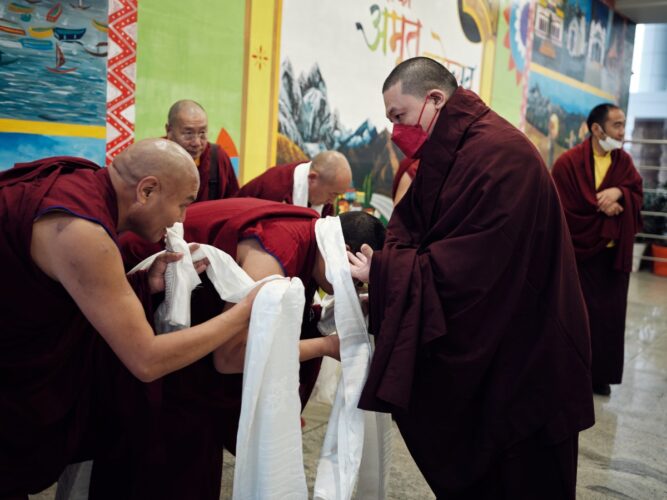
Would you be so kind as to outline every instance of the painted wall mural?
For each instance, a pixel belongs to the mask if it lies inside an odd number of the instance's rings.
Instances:
[[[85,156],[99,163],[104,163],[108,43],[107,0],[79,0],[67,2],[27,0],[0,2],[0,168],[7,168],[17,161],[28,161],[39,157],[65,153]]]
[[[277,151],[277,163],[311,157],[323,150],[336,149],[345,154],[352,164],[354,189],[348,201],[371,205],[387,218],[391,212],[391,183],[402,155],[390,141],[391,127],[385,115],[381,92],[382,83],[393,67],[404,59],[418,55],[430,57],[442,62],[454,73],[461,84],[482,94],[490,92],[493,75],[493,50],[495,46],[498,9],[492,1],[453,1],[393,0],[325,2],[314,3],[307,0],[286,0],[283,5]],[[306,39],[318,43],[304,43]]]

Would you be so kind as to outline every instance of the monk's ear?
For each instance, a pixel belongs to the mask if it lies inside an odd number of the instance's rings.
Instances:
[[[141,179],[137,184],[136,191],[137,201],[142,204],[146,204],[149,200],[150,197],[154,195],[159,191],[160,185],[158,178],[154,176],[148,176]]]
[[[602,134],[604,134],[604,130],[603,129],[599,123],[593,123],[591,128],[591,132],[594,136],[598,137]]]
[[[167,124],[165,124],[165,135],[168,136],[169,136],[170,132],[170,126],[167,122]]]
[[[440,110],[445,104],[447,99],[447,95],[441,90],[436,88],[428,92],[429,98],[433,100],[434,103],[437,110]]]
[[[313,171],[311,170],[308,175],[308,179],[309,183],[312,183],[317,181],[319,177],[319,174],[315,171]]]
[[[349,244],[345,244],[346,251],[350,251],[351,253],[351,248]]]

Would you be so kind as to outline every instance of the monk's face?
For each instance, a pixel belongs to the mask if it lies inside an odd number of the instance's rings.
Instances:
[[[179,113],[171,125],[167,125],[167,138],[177,143],[181,146],[191,155],[195,162],[199,162],[200,157],[208,142],[208,123],[206,114],[199,108],[192,107],[184,110]]]
[[[144,205],[138,217],[138,222],[135,226],[134,231],[147,240],[153,242],[158,242],[165,236],[167,228],[178,222],[184,222],[187,207],[195,200],[199,186],[198,179],[188,176],[184,179],[174,179],[166,176],[159,180],[159,186],[144,199]]]
[[[611,108],[608,113],[604,125],[596,136],[600,139],[604,139],[605,135],[607,135],[619,141],[624,140],[626,119],[624,112],[620,109],[615,109]]]
[[[409,94],[402,93],[402,84],[400,81],[385,91],[383,95],[387,118],[394,124],[401,124],[411,126],[418,125],[430,135],[434,127],[432,125],[437,115],[444,105],[446,98],[445,94],[439,89],[433,89],[426,93],[425,97],[419,97]]]
[[[321,205],[331,203],[339,196],[345,193],[351,182],[351,176],[348,169],[338,169],[331,179],[326,179],[318,173],[313,171],[309,172],[309,203],[312,205]]]

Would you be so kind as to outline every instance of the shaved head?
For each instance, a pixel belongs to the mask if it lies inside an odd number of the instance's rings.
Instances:
[[[202,106],[193,100],[184,99],[176,102],[169,108],[167,124],[172,127],[183,114],[185,116],[190,115],[202,115],[206,116],[206,112]]]
[[[422,100],[431,89],[438,89],[445,93],[447,96],[451,96],[458,86],[456,79],[443,65],[432,59],[425,57],[415,57],[406,60],[396,66],[385,80],[382,91],[384,93],[389,89],[400,82],[402,85],[402,93],[414,96]]]
[[[337,151],[324,151],[314,157],[310,168],[309,179],[309,201],[311,205],[321,205],[327,203],[331,203],[339,195],[345,192],[351,183],[352,177],[352,173],[349,163],[344,155]]]
[[[167,139],[146,139],[132,145],[116,157],[109,168],[110,178],[117,196],[118,212],[118,229],[132,231],[148,241],[156,242],[164,237],[166,228],[184,220],[186,208],[196,199],[199,186],[199,175],[193,159],[181,146]]]
[[[198,180],[198,172],[192,157],[184,149],[174,142],[166,139],[146,139],[133,144],[113,159],[112,166],[119,175],[121,179],[129,185],[134,186],[142,179],[149,176],[185,181],[193,179]]]
[[[201,156],[208,144],[208,119],[206,113],[201,105],[192,100],[180,100],[173,104],[170,109],[168,115],[168,121],[165,127],[167,138],[176,142],[185,149],[198,164]]]

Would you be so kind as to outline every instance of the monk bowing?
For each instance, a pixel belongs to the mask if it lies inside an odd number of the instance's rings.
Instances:
[[[625,116],[622,110],[613,104],[605,103],[592,108],[587,121],[590,136],[583,142],[561,155],[553,166],[552,174],[562,202],[574,246],[581,285],[588,311],[591,337],[593,392],[605,396],[611,393],[610,384],[620,384],[622,380],[624,353],[624,340],[629,274],[631,270],[634,237],[641,227],[641,209],[643,202],[642,180],[629,155],[621,149],[625,130]]]
[[[147,272],[126,278],[116,237],[120,230],[131,230],[153,242],[163,237],[167,227],[184,218],[186,208],[194,201],[200,183],[193,160],[179,145],[163,139],[138,142],[116,157],[110,167],[103,169],[81,158],[55,157],[16,166],[0,174],[0,274],[3,278],[0,305],[0,497],[24,498],[51,485],[68,463],[90,458],[97,435],[93,428],[96,404],[122,405],[123,399],[113,401],[111,391],[101,390],[113,371],[136,381],[149,382],[189,364],[206,355],[246,327],[254,294],[232,309],[200,325],[169,336],[155,337],[142,306],[150,306],[151,294],[164,289],[164,272],[167,262],[179,259],[180,255],[165,255]]]
[[[370,332],[376,335],[376,349],[359,407],[365,409],[391,412],[415,461],[436,495],[448,499],[492,499],[575,498],[578,433],[594,423],[591,387],[589,335],[585,307],[577,277],[574,253],[557,193],[540,156],[525,135],[488,108],[474,93],[457,86],[456,78],[438,62],[419,56],[402,62],[390,74],[382,87],[387,116],[394,125],[392,139],[406,156],[421,161],[414,180],[389,221],[384,249],[374,252],[367,247],[350,257],[354,277],[370,283]]]
[[[338,196],[344,193],[350,185],[352,180],[352,174],[350,166],[344,155],[336,151],[323,151],[315,156],[311,162],[298,162],[273,166],[263,173],[243,186],[238,193],[238,197],[252,197],[312,208],[318,212],[322,217],[335,214],[333,203]]]

